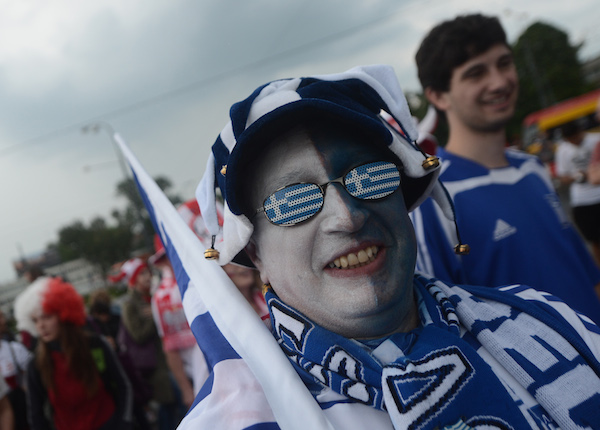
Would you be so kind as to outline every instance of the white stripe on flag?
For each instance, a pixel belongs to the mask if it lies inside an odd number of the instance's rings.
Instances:
[[[137,179],[139,185],[147,195],[152,207],[159,230],[164,242],[170,237],[172,247],[176,249],[185,270],[191,281],[189,288],[194,288],[209,312],[220,331],[247,364],[261,385],[279,426],[285,430],[302,430],[306,429],[329,430],[333,429],[315,400],[305,386],[269,331],[226,274],[216,262],[205,260],[203,256],[205,247],[185,223],[174,207],[155,182],[146,172],[119,134],[115,133],[113,137],[120,147]],[[184,304],[197,302],[183,297],[184,309],[190,322],[200,313]]]

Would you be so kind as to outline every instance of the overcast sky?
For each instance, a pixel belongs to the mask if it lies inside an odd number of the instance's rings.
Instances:
[[[165,175],[174,182],[175,191],[185,198],[191,198],[204,169],[210,146],[225,124],[229,105],[248,96],[258,85],[277,78],[337,72],[362,64],[383,63],[392,64],[405,91],[420,91],[413,58],[422,37],[435,23],[462,13],[477,12],[499,15],[512,42],[532,22],[541,20],[567,31],[572,43],[585,42],[581,52],[582,60],[600,55],[600,14],[596,0],[501,0],[295,0],[89,0],[0,0],[0,269],[0,282],[15,279],[12,260],[44,250],[48,243],[57,241],[57,229],[79,219],[87,223],[96,215],[107,217],[113,208],[122,208],[125,202],[115,197],[115,184],[124,177],[107,133],[85,134],[80,130],[88,123],[101,120],[111,124],[123,136],[151,175]]]

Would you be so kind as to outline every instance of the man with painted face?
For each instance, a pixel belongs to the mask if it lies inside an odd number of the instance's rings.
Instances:
[[[472,253],[456,256],[450,248],[456,239],[455,226],[443,216],[432,201],[428,201],[412,214],[419,245],[418,268],[439,278],[454,283],[494,286],[523,283],[558,296],[572,307],[600,324],[600,273],[584,243],[564,212],[546,169],[537,157],[506,147],[506,125],[513,116],[518,93],[518,77],[511,50],[499,19],[474,13],[439,23],[425,36],[416,55],[419,77],[426,97],[447,122],[449,130],[448,142],[436,153],[442,161],[441,179],[454,202],[457,222],[463,240],[471,245]]]
[[[250,97],[230,108],[231,120],[217,139],[197,195],[205,221],[216,211],[214,187],[218,186],[226,202],[222,240],[204,254],[220,263],[253,264],[261,274],[273,334],[334,429],[534,428],[598,428],[600,399],[600,338],[598,327],[553,297],[519,285],[499,289],[450,285],[415,273],[416,241],[408,213],[432,193],[450,218],[453,210],[438,180],[438,159],[424,155],[415,144],[416,133],[404,98],[391,67],[367,65],[334,75],[275,81],[257,89]],[[260,428],[247,425],[248,414],[220,415],[214,411],[218,404],[212,403],[211,428]],[[393,116],[404,132],[398,133],[380,117],[381,109]],[[240,404],[250,403],[244,396],[254,396],[243,390],[234,390]],[[262,422],[263,428],[279,428],[275,422]],[[458,242],[457,252],[467,247]]]

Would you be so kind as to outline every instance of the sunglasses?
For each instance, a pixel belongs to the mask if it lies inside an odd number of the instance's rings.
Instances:
[[[326,187],[333,183],[340,183],[352,197],[361,200],[376,200],[385,198],[395,192],[400,187],[401,177],[399,168],[395,163],[384,161],[378,161],[361,165],[353,168],[344,175],[338,178],[323,184],[307,183],[297,183],[284,186],[267,197],[263,203],[263,207],[256,209],[255,215],[262,211],[271,223],[280,226],[293,226],[308,220],[318,214],[323,207]]]

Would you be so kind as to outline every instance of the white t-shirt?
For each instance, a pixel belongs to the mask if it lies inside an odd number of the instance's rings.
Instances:
[[[24,372],[27,367],[28,363],[32,357],[32,354],[25,346],[18,342],[0,341],[0,374],[12,388],[22,381],[17,381],[18,375]]]
[[[556,167],[556,171],[559,176],[575,176],[579,171],[586,172],[593,152],[600,138],[600,133],[588,133],[580,145],[578,146],[566,141],[561,141],[555,155]],[[600,185],[593,185],[586,182],[584,183],[573,183],[570,188],[570,202],[571,206],[585,206],[600,203]]]
[[[1,399],[7,395],[10,391],[10,389],[6,382],[3,378],[0,378],[0,399]]]

